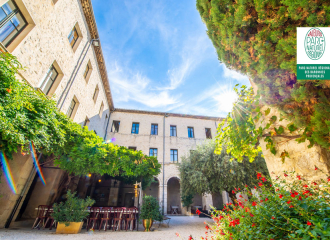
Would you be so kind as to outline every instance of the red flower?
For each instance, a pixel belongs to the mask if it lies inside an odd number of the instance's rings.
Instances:
[[[301,180],[301,176],[298,175],[297,177],[300,181]]]
[[[330,177],[329,176],[327,180],[328,180],[329,183],[330,181]]]
[[[284,173],[284,176],[287,177],[288,175]]]
[[[275,219],[275,217],[273,216],[270,218]]]
[[[245,185],[246,189],[248,186],[249,185]]]
[[[302,198],[303,197],[299,196],[299,200],[302,200]]]
[[[252,204],[252,206],[256,206],[257,204],[257,203],[253,201]]]
[[[299,195],[299,193],[298,192],[294,192],[295,195]]]
[[[262,177],[261,173],[257,173],[257,178],[260,179],[258,178]]]
[[[261,204],[263,201],[264,200],[260,200]]]
[[[279,198],[282,198],[284,196],[280,194],[279,193]]]
[[[263,176],[262,181],[265,182],[266,180],[265,176],[264,178]]]
[[[315,165],[315,170],[319,170],[318,169]]]
[[[291,197],[295,197],[295,194],[293,193],[292,192]]]
[[[290,199],[288,202],[287,200],[287,204],[290,204],[291,203]]]
[[[243,198],[242,195],[239,195],[240,198]]]
[[[316,186],[318,184],[316,182],[312,182],[312,184]]]
[[[303,185],[304,188],[308,188],[308,185],[304,184],[306,185]]]
[[[232,190],[232,193],[235,194],[235,192],[236,191]]]
[[[276,190],[277,191],[279,191],[278,187]]]
[[[268,201],[270,199],[266,198],[265,197],[265,201]]]
[[[240,188],[237,189],[240,190]]]
[[[270,184],[270,187],[272,187],[272,184]]]
[[[263,184],[260,182],[257,184],[261,187]]]
[[[258,189],[256,188],[258,187],[254,186],[255,189]]]
[[[200,214],[201,213],[199,209],[197,209],[196,212],[199,216]]]
[[[7,89],[5,90],[9,93],[11,93],[12,89]]]
[[[251,212],[250,215],[251,217],[255,217],[254,216]]]
[[[175,233],[177,237],[178,236],[179,237],[180,236],[179,233]]]
[[[307,190],[303,192],[303,195],[307,194],[311,191]]]
[[[311,226],[313,224],[311,222],[307,221],[307,225]]]
[[[256,225],[253,223],[252,226],[253,227]]]
[[[192,236],[189,236],[188,240],[193,240]]]
[[[209,226],[207,225],[204,227],[208,230],[209,230]]]
[[[290,204],[289,208],[293,208],[292,204],[291,206]]]
[[[236,191],[237,191],[236,187],[235,190]]]

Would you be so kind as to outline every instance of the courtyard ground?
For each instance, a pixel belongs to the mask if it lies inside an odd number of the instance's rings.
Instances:
[[[83,229],[80,234],[75,235],[59,234],[55,234],[55,230],[39,230],[35,229],[33,230],[27,227],[13,227],[9,229],[0,229],[0,239],[20,240],[22,239],[26,240],[31,239],[35,240],[54,239],[75,239],[84,240],[101,239],[136,240],[177,240],[181,239],[175,235],[179,232],[183,239],[187,240],[190,234],[192,235],[194,239],[200,239],[201,235],[205,237],[205,228],[204,221],[211,222],[211,219],[204,218],[200,218],[197,216],[171,216],[170,226],[168,229],[166,225],[161,225],[158,229],[158,224],[152,227],[153,231],[151,232],[143,232],[143,228],[141,224],[139,227],[139,231],[118,231],[120,232],[104,231],[105,230],[90,232],[86,232],[86,229]]]

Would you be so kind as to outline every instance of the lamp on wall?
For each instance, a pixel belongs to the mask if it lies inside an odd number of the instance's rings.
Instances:
[[[99,39],[92,39],[92,43],[95,47],[99,47],[100,43]]]

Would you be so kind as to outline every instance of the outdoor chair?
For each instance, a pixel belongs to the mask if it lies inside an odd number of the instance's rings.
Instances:
[[[32,227],[32,229],[37,228],[40,230],[40,226],[38,226],[42,223],[45,224],[45,221],[47,217],[47,213],[49,208],[49,206],[45,205],[39,205],[38,207],[37,216],[35,221]]]
[[[113,218],[113,214],[112,209],[114,208],[110,207],[103,207],[101,212],[100,215],[100,221],[99,232],[101,229],[104,222],[104,230],[107,231],[105,230],[109,227],[111,227],[111,225]]]
[[[56,225],[56,222],[52,216],[52,214],[54,211],[52,207],[53,206],[48,206],[48,210],[46,214],[46,219],[47,219],[44,225],[44,230],[47,226],[47,224],[50,220],[49,226],[49,230],[52,230],[53,225],[57,226]]]
[[[123,222],[123,218],[124,208],[115,208],[114,210],[113,227],[113,232],[115,229],[119,231],[121,230],[121,228]]]
[[[135,229],[136,225],[137,217],[137,208],[135,207],[131,208],[129,208],[127,209],[127,213],[125,215],[125,228],[127,232],[128,227],[129,227],[131,231]]]
[[[87,220],[87,226],[86,228],[87,232],[90,228],[94,229],[94,226],[98,224],[100,215],[100,212],[101,208],[99,207],[91,207],[90,210],[90,214]]]

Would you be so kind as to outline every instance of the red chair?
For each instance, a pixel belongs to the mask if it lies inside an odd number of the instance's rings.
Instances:
[[[37,228],[40,230],[40,226],[39,226],[42,221],[44,225],[45,223],[45,221],[47,217],[47,213],[49,209],[49,206],[45,205],[39,205],[38,208],[37,217],[32,227],[32,229]]]
[[[94,225],[98,225],[97,224],[99,221],[100,212],[101,208],[99,207],[91,207],[90,210],[90,214],[87,220],[87,226],[86,228],[88,232],[91,226],[93,230],[94,229]]]
[[[124,209],[122,208],[114,208],[113,210],[114,214],[113,223],[113,231],[114,231],[116,227],[116,230],[120,231],[121,230],[121,226],[123,221],[123,217]]]
[[[52,216],[52,213],[54,213],[54,211],[52,207],[53,206],[48,206],[48,210],[46,216],[47,219],[44,225],[44,230],[47,226],[47,224],[50,220],[49,230],[52,230],[53,225],[55,224],[55,228],[56,226],[56,222]]]
[[[136,226],[137,216],[137,208],[135,207],[131,208],[128,208],[127,210],[127,214],[125,214],[126,218],[125,216],[125,226],[126,232],[129,226],[130,230],[134,230]]]
[[[113,216],[112,207],[103,207],[101,212],[100,215],[100,221],[99,232],[101,229],[104,221],[105,226],[104,227],[105,232],[108,226],[111,227],[111,224]]]

